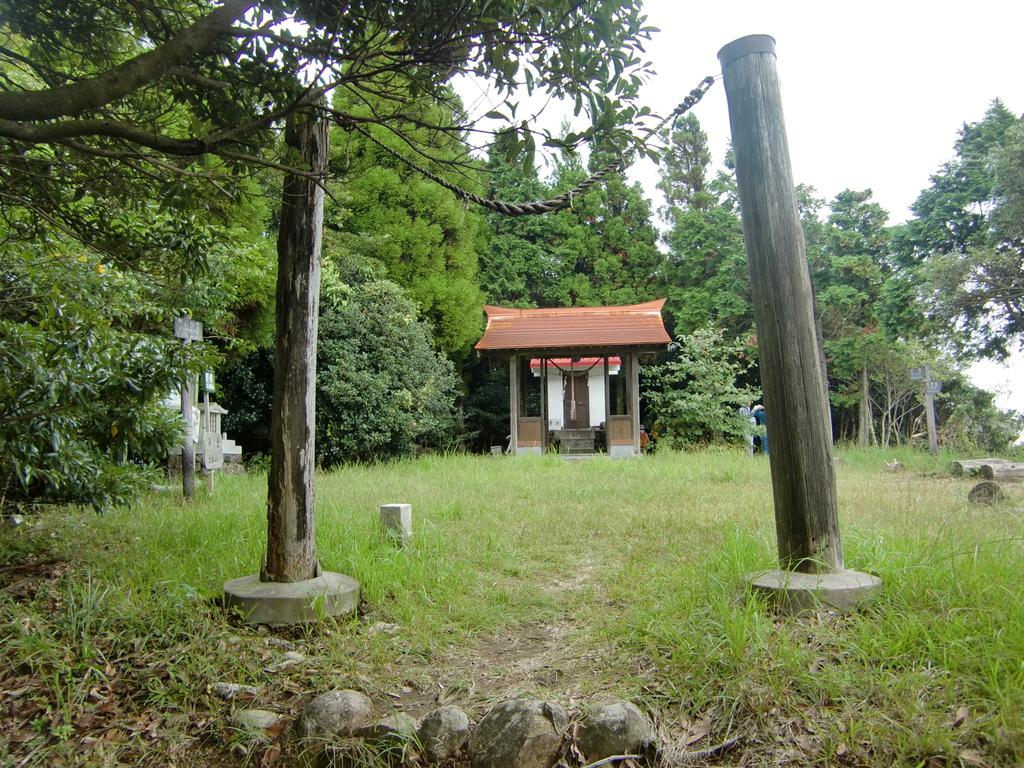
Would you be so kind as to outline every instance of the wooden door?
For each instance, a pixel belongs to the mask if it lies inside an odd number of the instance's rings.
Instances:
[[[588,382],[590,377],[586,374],[564,374],[563,408],[564,429],[586,429],[590,427],[589,412],[589,389]],[[575,400],[575,419],[573,413],[572,405]]]

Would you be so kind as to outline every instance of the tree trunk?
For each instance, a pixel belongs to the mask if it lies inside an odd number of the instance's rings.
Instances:
[[[276,295],[276,339],[272,421],[272,454],[268,485],[268,532],[266,558],[260,577],[262,581],[292,582],[315,578],[319,573],[314,534],[315,398],[321,239],[323,214],[323,190],[317,179],[290,173],[284,178],[278,242],[278,269]],[[328,132],[326,123],[306,113],[289,116],[285,136],[286,145],[297,153],[305,167],[320,175],[326,171],[328,155]]]
[[[861,373],[858,433],[858,447],[863,449],[874,442],[874,428],[870,397],[868,372],[867,367],[863,365]]]
[[[766,36],[751,36],[732,42],[719,52],[728,103],[742,219],[759,342],[762,382],[767,419],[779,560],[783,569],[814,573],[843,570],[843,558],[838,524],[836,486],[832,455],[830,414],[813,313],[811,288],[802,229],[795,200],[773,40]]]

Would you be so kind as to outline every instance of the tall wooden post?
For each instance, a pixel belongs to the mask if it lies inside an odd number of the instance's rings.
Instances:
[[[779,562],[783,568],[810,572],[842,570],[844,564],[836,500],[836,480],[831,453],[828,404],[815,334],[811,284],[782,115],[782,104],[775,64],[775,41],[764,34],[738,39],[719,51],[728,102],[740,206],[757,325],[761,375],[767,416]]]
[[[640,434],[639,393],[639,357],[637,353],[631,351],[628,355],[629,365],[629,377],[628,381],[629,393],[629,410],[631,417],[631,426],[633,441],[633,454],[639,456],[641,452]]]
[[[276,294],[276,338],[272,422],[271,428],[272,456],[268,484],[268,533],[266,559],[261,574],[261,581],[292,582],[315,578],[319,573],[314,534],[314,465],[316,358],[320,280],[320,259],[324,195],[320,180],[306,175],[286,174],[283,186],[281,217],[278,239],[278,270]],[[285,136],[286,145],[301,158],[301,164],[316,174],[325,173],[328,159],[328,124],[304,112],[289,116]]]
[[[782,570],[753,585],[776,591],[789,609],[804,610],[816,600],[847,604],[879,588],[877,578],[845,570],[839,532],[828,401],[816,338],[811,288],[804,240],[796,204],[772,37],[757,34],[734,41],[719,51],[729,110],[743,228],[758,335],[761,378],[766,410],[779,559]],[[795,585],[793,576],[811,575]]]
[[[510,445],[509,452],[513,455],[517,455],[518,437],[519,405],[520,399],[519,386],[520,382],[519,357],[513,354],[509,359],[510,425]]]
[[[760,368],[767,420],[779,556],[782,568],[810,572],[842,570],[843,558],[838,525],[836,491],[830,435],[830,415],[817,343],[805,244],[796,204],[772,37],[757,35],[737,40],[719,51],[728,103],[745,242],[758,337]]]

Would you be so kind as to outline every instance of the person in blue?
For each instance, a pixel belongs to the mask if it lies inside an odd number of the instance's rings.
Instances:
[[[754,421],[756,425],[758,435],[760,439],[760,449],[765,455],[769,455],[769,446],[767,430],[766,428],[767,420],[766,412],[763,405],[758,404],[753,409],[752,413]]]

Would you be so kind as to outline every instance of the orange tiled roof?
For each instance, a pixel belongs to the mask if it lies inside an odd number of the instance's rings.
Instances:
[[[538,309],[518,309],[484,305],[487,321],[485,332],[475,348],[482,351],[549,349],[563,350],[667,345],[671,340],[664,327],[661,312],[665,298],[635,305],[606,307],[585,307]]]

